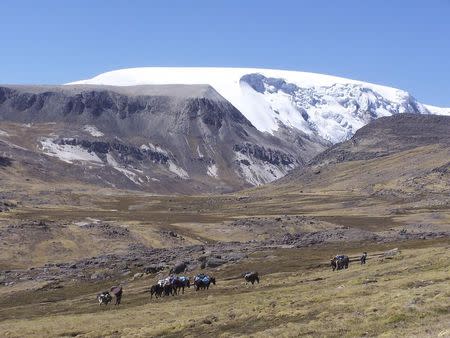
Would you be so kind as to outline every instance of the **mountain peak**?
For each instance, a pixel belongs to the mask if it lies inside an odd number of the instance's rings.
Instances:
[[[407,92],[399,89],[335,76],[314,73],[269,69],[247,68],[207,68],[196,67],[188,68],[144,67],[116,70],[101,74],[91,79],[74,82],[71,84],[88,84],[126,86],[151,84],[156,85],[180,84],[191,85],[208,84],[245,115],[248,120],[259,130],[274,135],[283,127],[294,128],[308,135],[315,135],[333,143],[341,142],[349,138],[360,128],[378,117],[406,113],[429,114],[450,114],[450,110],[423,105]]]

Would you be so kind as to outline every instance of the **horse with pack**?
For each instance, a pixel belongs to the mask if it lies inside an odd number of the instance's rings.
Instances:
[[[199,289],[208,290],[209,288],[211,283],[215,285],[216,283],[216,281],[214,277],[208,275],[202,274],[198,274],[194,279],[194,284],[196,288],[196,291],[201,290]]]
[[[176,293],[176,292],[173,286],[173,281],[174,281],[176,277],[175,275],[171,275],[163,279],[160,279],[157,284],[161,287],[163,291],[163,295],[166,296],[172,295],[173,297]]]
[[[152,285],[150,289],[150,290],[151,297],[152,299],[154,294],[156,299],[157,298],[162,297],[164,289],[159,283]]]
[[[179,294],[181,289],[182,294],[184,294],[184,291],[185,287],[190,288],[191,284],[190,283],[190,278],[186,276],[176,276],[174,280],[173,278],[172,284],[175,292],[175,294]]]
[[[184,294],[185,287],[190,288],[191,285],[189,277],[183,276],[170,275],[168,277],[161,279],[154,285],[150,288],[151,298],[152,298],[154,294],[156,298],[163,296],[167,296],[172,295],[172,296],[177,295],[181,292]]]
[[[331,266],[334,272],[336,270],[347,269],[349,265],[350,260],[348,256],[346,255],[337,255],[331,259]]]

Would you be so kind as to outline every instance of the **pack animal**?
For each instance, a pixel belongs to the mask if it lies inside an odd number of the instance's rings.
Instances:
[[[189,287],[191,286],[189,277],[181,276],[179,276],[174,279],[172,283],[175,293],[175,294],[179,294],[181,289],[182,294],[184,294],[184,291],[185,287],[191,288]]]
[[[346,269],[349,267],[349,263],[350,261],[348,256],[344,255],[337,255],[331,259],[331,266],[333,271],[337,270]]]
[[[197,275],[194,279],[194,284],[196,288],[196,292],[197,291],[201,289],[206,290],[204,289],[208,290],[211,284],[211,283],[215,285],[216,283],[216,281],[214,277],[208,275],[200,274],[201,275]]]
[[[112,296],[111,295],[108,291],[105,291],[97,295],[97,299],[100,305],[104,304],[105,306],[109,304],[112,300]]]
[[[244,274],[244,278],[247,284],[248,283],[250,282],[253,285],[256,281],[259,284],[260,279],[259,278],[258,272],[248,272]]]
[[[164,289],[162,285],[158,284],[158,283],[150,287],[151,298],[153,298],[153,295],[155,295],[155,298],[163,297],[162,296]]]
[[[170,295],[174,296],[175,295],[175,291],[173,283],[176,278],[176,276],[172,275],[158,281],[158,285],[162,288],[162,292],[164,296],[168,296]]]

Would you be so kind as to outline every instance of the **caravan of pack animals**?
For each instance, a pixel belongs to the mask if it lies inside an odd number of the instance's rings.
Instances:
[[[150,298],[158,298],[164,296],[172,296],[184,294],[186,288],[191,288],[191,280],[189,276],[171,274],[165,278],[159,280],[156,284],[152,285],[148,291],[150,292]],[[123,291],[122,286],[112,286],[110,291],[104,291],[97,295],[97,299],[100,305],[107,305],[112,301],[114,296],[116,300],[114,305],[120,305]],[[202,273],[193,277],[193,284],[195,291],[204,290],[208,290],[211,284],[215,285],[216,281],[215,277]],[[337,270],[348,269],[350,261],[349,257],[346,255],[337,255],[331,259],[331,266],[333,271]],[[253,271],[251,272],[245,272],[242,276],[246,283],[250,283],[252,284],[261,282],[258,272]],[[361,265],[366,264],[367,252],[364,252],[359,259]]]

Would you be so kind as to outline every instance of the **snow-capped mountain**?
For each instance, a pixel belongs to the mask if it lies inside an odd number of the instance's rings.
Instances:
[[[437,114],[450,114],[450,109],[423,105],[407,92],[399,89],[333,76],[302,72],[265,69],[241,68],[171,68],[148,67],[117,70],[101,74],[91,79],[75,82],[71,84],[97,84],[121,86],[152,84],[209,84],[238,109],[259,130],[276,136],[280,130],[296,129],[308,135],[315,135],[334,143],[348,139],[360,128],[378,117],[402,113]]]
[[[302,167],[332,144],[348,139],[359,129],[376,118],[403,113],[428,114],[450,114],[450,109],[422,105],[405,91],[368,83],[319,74],[275,70],[220,68],[136,68],[109,72],[91,79],[64,86],[0,86],[0,154],[14,160],[17,171],[28,170],[29,176],[42,180],[66,180],[112,187],[167,193],[179,192],[190,193],[235,191],[246,187],[264,184],[280,178],[297,167]]]

